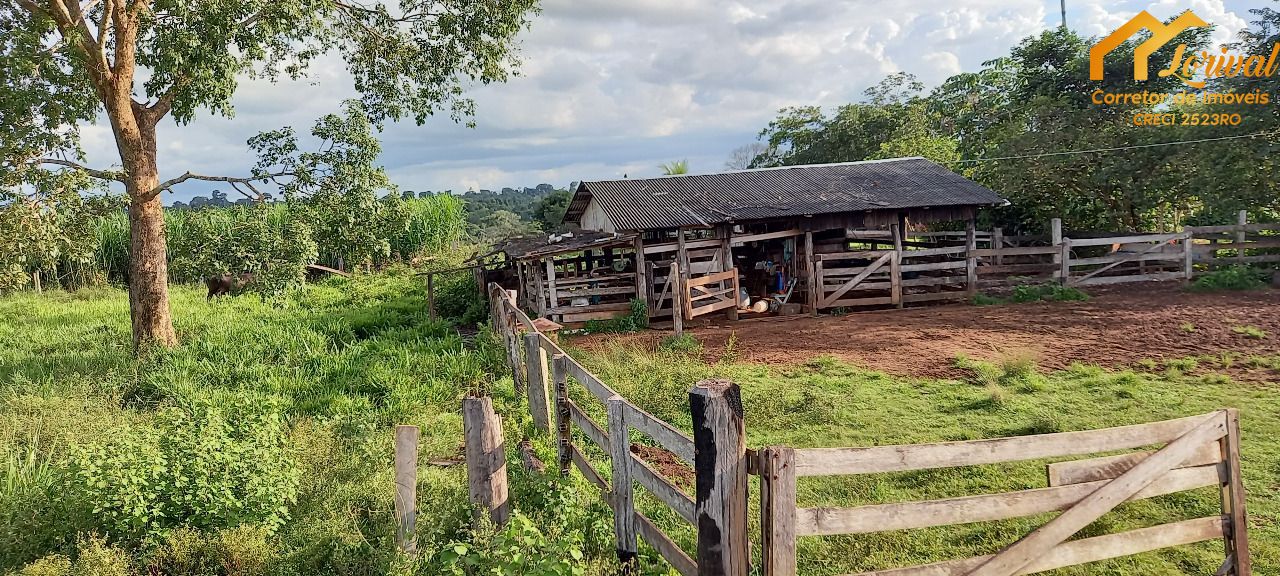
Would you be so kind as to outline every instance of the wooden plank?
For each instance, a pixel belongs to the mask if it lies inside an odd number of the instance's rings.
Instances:
[[[968,283],[968,278],[959,276],[946,276],[942,277],[922,277],[914,279],[901,281],[901,286],[906,287],[939,286],[942,285],[962,285]]]
[[[605,430],[593,421],[589,417],[578,405],[570,399],[567,402],[569,408],[570,418],[571,422],[584,432],[585,436],[604,451],[609,453],[610,447],[609,437]]]
[[[635,512],[635,523],[638,534],[664,558],[670,566],[683,576],[698,576],[698,567],[691,558],[650,520],[641,513]]]
[[[1204,443],[1221,438],[1227,434],[1226,412],[1218,412],[1115,479],[1105,483],[1072,507],[1002,551],[973,571],[970,576],[1013,576],[1026,566],[1044,555],[1082,529],[1150,485],[1193,454]]]
[[[760,452],[758,458],[758,471],[761,478],[761,529],[763,576],[797,576],[796,539],[796,478],[794,472],[794,450],[788,447],[769,447]]]
[[[736,247],[742,246],[747,243],[800,236],[805,233],[798,229],[794,229],[784,231],[737,236],[732,239],[731,246]]]
[[[686,314],[691,318],[693,318],[721,310],[724,310],[732,307],[736,307],[736,303],[731,300],[723,300],[718,302],[697,307],[689,307]]]
[[[1156,234],[1095,238],[1075,238],[1071,239],[1072,246],[1079,247],[1099,246],[1119,244],[1146,243],[1151,242],[1162,244],[1166,244],[1179,239],[1182,233],[1167,234]]]
[[[820,254],[816,255],[817,260],[825,262],[828,261],[858,259],[874,260],[894,251],[890,250],[873,250],[871,251],[861,251]]]
[[[1109,483],[1111,478],[1090,482],[996,494],[960,497],[947,499],[872,505],[850,508],[801,508],[796,511],[796,533],[800,536],[813,536],[872,533],[1002,520],[1066,510]],[[1216,464],[1170,471],[1123,501],[1130,502],[1219,484],[1219,468]]]
[[[1182,252],[1176,253],[1153,253],[1149,254],[1119,253],[1114,253],[1108,256],[1072,259],[1069,264],[1074,267],[1109,264],[1119,264],[1131,262],[1174,261],[1182,262],[1186,255]]]
[[[622,287],[588,288],[563,289],[558,292],[559,298],[566,299],[578,297],[601,296],[624,295],[634,295],[636,292],[636,286],[622,286]]]
[[[1115,478],[1155,452],[1153,451],[1143,451],[1117,455],[1047,464],[1046,470],[1049,486],[1058,486],[1083,483]],[[1190,459],[1181,464],[1179,468],[1186,468],[1220,463],[1221,459],[1217,442],[1203,445]]]
[[[891,296],[889,297],[859,298],[857,299],[844,299],[826,304],[823,308],[848,307],[873,306],[893,305],[893,300]],[[904,295],[904,301],[908,297]]]
[[[659,419],[630,403],[626,403],[628,425],[655,440],[661,446],[674,454],[690,465],[694,464],[694,453],[693,440],[671,425]]]
[[[618,393],[605,384],[597,377],[589,372],[575,360],[570,357],[566,357],[568,374],[580,383],[594,396],[601,402],[607,402],[610,397],[617,395]]]
[[[1226,509],[1230,519],[1229,554],[1234,565],[1234,576],[1252,576],[1252,563],[1247,531],[1246,495],[1241,474],[1239,450],[1240,446],[1240,433],[1238,409],[1228,409],[1226,414],[1227,434],[1222,443],[1221,453],[1225,460],[1228,476],[1224,494]]]
[[[1060,248],[1055,246],[1031,246],[1027,247],[1006,247],[999,249],[978,249],[974,251],[974,255],[978,257],[1000,257],[1017,256],[1040,255],[1052,255],[1060,253]]]
[[[628,301],[623,303],[612,303],[598,304],[582,307],[562,307],[550,310],[549,314],[569,314],[585,312],[624,311],[630,311],[631,304]]]
[[[1280,231],[1280,223],[1254,223],[1256,224],[1212,226],[1190,226],[1186,228],[1196,234],[1231,233],[1242,231],[1247,232]]]
[[[731,279],[738,274],[736,268],[731,270],[694,278],[690,278],[687,282],[687,287],[698,287],[723,282]]]
[[[1072,280],[1072,285],[1107,285],[1134,282],[1175,280],[1183,277],[1183,271],[1168,272],[1139,275],[1114,276],[1106,277],[1095,277],[1084,280]]]
[[[676,243],[658,244],[645,246],[644,251],[644,255],[659,254],[678,251],[678,242]],[[720,239],[704,239],[706,240],[685,241],[686,249],[694,249],[714,247],[720,246]]]
[[[873,273],[886,265],[894,256],[895,252],[887,252],[866,268],[860,273],[831,294],[824,297],[825,302],[824,307],[829,305],[851,290]]]
[[[693,526],[697,526],[694,500],[662,476],[647,463],[632,454],[628,453],[627,458],[631,462],[630,471],[631,477],[655,497],[669,507]]]
[[[797,476],[853,475],[944,468],[1074,456],[1131,449],[1171,442],[1209,419],[1221,416],[1217,412],[1172,420],[1102,429],[1029,436],[943,443],[855,448],[813,448],[796,450]]]
[[[545,258],[546,281],[548,293],[548,308],[553,309],[559,307],[559,301],[556,282],[556,272],[554,258]]]
[[[1064,542],[1015,573],[1020,575],[1031,574],[1067,567],[1211,540],[1221,536],[1226,520],[1221,517],[1209,517],[1166,524],[1119,533]],[[847,576],[963,576],[994,557],[989,555],[919,566],[876,571]]]
[[[950,270],[966,269],[968,265],[966,260],[957,260],[955,261],[950,261],[920,264],[903,264],[900,269],[903,273],[914,272]]]
[[[966,253],[966,246],[955,246],[951,247],[936,248],[917,250],[905,250],[901,253],[903,258],[929,257],[948,255],[958,255]]]
[[[567,313],[561,314],[561,324],[568,324],[578,322],[585,322],[593,320],[609,320],[628,316],[628,311],[620,311],[595,312],[573,313]]]
[[[414,554],[418,551],[415,535],[417,504],[416,496],[419,430],[417,426],[399,425],[395,427],[394,442],[394,475],[395,487],[394,510],[397,523],[396,543],[399,549],[408,554]]]

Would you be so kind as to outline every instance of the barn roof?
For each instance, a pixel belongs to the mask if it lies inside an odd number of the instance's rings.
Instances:
[[[564,222],[578,222],[593,198],[619,230],[643,230],[712,225],[729,222],[849,212],[913,208],[998,205],[1005,202],[998,194],[924,158],[903,158],[846,163],[781,167],[698,175],[685,175],[654,178],[581,182],[564,217]]]
[[[633,245],[636,235],[621,234],[573,229],[570,236],[566,234],[556,235],[541,234],[518,236],[506,239],[496,245],[493,253],[502,252],[515,259],[541,258],[550,255],[583,251],[591,249]]]

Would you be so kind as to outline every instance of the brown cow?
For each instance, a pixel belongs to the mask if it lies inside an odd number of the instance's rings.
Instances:
[[[229,295],[237,295],[243,292],[254,280],[254,273],[245,272],[234,276],[229,274],[218,276],[213,276],[206,279],[206,283],[208,290],[207,300],[211,300],[214,296]]]

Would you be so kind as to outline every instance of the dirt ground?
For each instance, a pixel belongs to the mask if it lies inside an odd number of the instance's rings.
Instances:
[[[839,317],[808,317],[772,318],[732,322],[718,318],[713,325],[689,331],[702,342],[708,361],[722,358],[726,344],[733,336],[735,356],[741,361],[770,364],[800,363],[820,355],[829,355],[895,375],[935,377],[960,377],[952,362],[958,354],[989,360],[1030,355],[1043,368],[1058,369],[1077,361],[1111,367],[1129,366],[1143,359],[1161,360],[1230,352],[1246,355],[1280,355],[1280,289],[1247,292],[1191,293],[1175,282],[1088,290],[1093,298],[1084,302],[1050,302],[988,306],[954,305],[854,313]],[[597,335],[574,340],[576,345],[590,348],[618,338],[643,346],[654,346],[670,332],[650,331],[629,336]],[[1280,381],[1280,374],[1270,370],[1242,374],[1249,380]],[[1238,327],[1255,327],[1267,333],[1262,339],[1234,332]]]

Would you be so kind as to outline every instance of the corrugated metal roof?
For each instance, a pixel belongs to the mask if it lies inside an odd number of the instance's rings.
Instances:
[[[1002,204],[1004,200],[996,193],[924,158],[905,158],[850,163],[796,166],[698,175],[669,176],[656,178],[581,182],[563,221],[577,223],[591,200],[595,199],[619,230],[641,230],[713,225],[726,222],[862,211],[954,206],[985,206]]]

